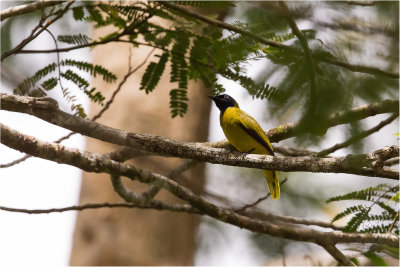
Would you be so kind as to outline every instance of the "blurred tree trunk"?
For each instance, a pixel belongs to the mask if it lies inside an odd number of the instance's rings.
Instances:
[[[192,265],[196,246],[195,238],[200,216],[162,211],[114,208],[110,209],[89,210],[78,213],[76,223],[70,265]],[[98,122],[117,128],[137,133],[143,133],[166,136],[181,141],[207,141],[210,105],[206,90],[201,83],[189,82],[189,110],[184,118],[171,118],[169,107],[169,91],[178,85],[169,83],[169,67],[167,67],[158,87],[149,96],[139,89],[141,79],[146,65],[130,77],[110,108]],[[119,77],[117,84],[106,84],[99,80],[93,81],[93,86],[101,90],[108,100],[127,70],[130,45],[118,43],[100,46],[94,49],[92,62],[105,66]],[[123,200],[113,191],[109,176],[95,173],[84,173],[79,204],[99,202],[122,202]],[[183,161],[179,159],[155,157],[136,158],[131,162],[135,166],[165,175]],[[183,173],[194,191],[201,191],[204,183],[204,166],[202,165]],[[113,151],[118,147],[88,139],[86,150],[102,153]],[[148,46],[132,50],[132,68],[140,64],[151,50]],[[142,192],[148,189],[148,186],[122,179],[134,192]],[[157,198],[169,202],[178,202],[169,192],[161,191]],[[95,104],[91,106],[91,116],[97,113],[101,107]],[[107,32],[96,30],[95,35],[104,36]]]

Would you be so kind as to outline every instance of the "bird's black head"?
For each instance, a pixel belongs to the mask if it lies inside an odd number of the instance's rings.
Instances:
[[[220,94],[222,95],[214,96],[209,96],[215,103],[216,105],[222,113],[228,108],[231,107],[239,107],[237,102],[230,96],[226,94]]]

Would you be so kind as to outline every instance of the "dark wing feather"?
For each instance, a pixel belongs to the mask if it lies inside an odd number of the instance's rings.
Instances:
[[[269,145],[255,130],[246,128],[245,125],[244,125],[240,122],[239,124],[242,129],[252,137],[260,144],[264,147],[266,148],[270,155],[275,156],[274,153],[272,149]]]

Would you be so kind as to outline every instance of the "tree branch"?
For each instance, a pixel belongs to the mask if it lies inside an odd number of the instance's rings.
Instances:
[[[309,156],[301,157],[287,157],[251,154],[244,155],[237,152],[230,152],[224,149],[211,147],[210,144],[181,142],[159,136],[132,133],[106,126],[92,121],[68,114],[58,109],[57,102],[49,97],[39,98],[26,97],[4,94],[0,94],[2,102],[2,109],[30,114],[56,125],[87,136],[110,143],[148,151],[159,155],[186,158],[218,164],[263,169],[269,169],[285,171],[297,171],[320,172],[345,173],[377,177],[383,177],[397,180],[399,172],[395,170],[381,169],[373,169],[373,162],[377,161],[376,154],[372,153],[368,154],[354,155],[350,155],[346,157],[328,158],[321,158]],[[399,152],[397,147],[390,147],[391,151]]]
[[[54,6],[64,2],[66,1],[60,1],[44,0],[40,0],[35,2],[23,5],[14,6],[1,11],[0,12],[1,21],[2,21],[10,17],[11,17],[28,13],[43,9],[47,7]]]
[[[115,175],[125,176],[133,180],[137,180],[144,183],[156,185],[165,189],[181,199],[186,201],[194,208],[205,214],[224,222],[228,223],[256,232],[264,233],[272,236],[285,238],[298,241],[311,242],[321,245],[343,243],[370,243],[385,244],[396,247],[399,246],[399,237],[389,234],[371,234],[328,232],[323,232],[312,229],[300,228],[287,225],[277,225],[240,215],[229,209],[219,207],[202,199],[196,195],[190,190],[163,176],[148,171],[135,168],[132,165],[124,164],[111,160],[106,156],[95,153],[85,152],[81,152],[76,149],[71,149],[60,145],[43,142],[10,129],[2,125],[1,130],[2,137],[1,142],[10,147],[41,158],[57,162],[74,166],[89,172],[103,172]]]
[[[117,95],[118,94],[129,77],[142,67],[143,67],[150,57],[154,51],[156,49],[152,49],[143,61],[137,67],[132,70],[131,62],[131,58],[129,57],[128,67],[128,71],[116,88],[111,97],[106,103],[102,109],[92,118],[93,122],[100,118],[103,114],[103,113],[107,111]],[[5,168],[13,166],[22,162],[31,157],[32,156],[26,155],[18,159],[6,164],[0,164],[0,168]],[[69,138],[73,135],[77,133],[76,132],[72,132],[67,135],[62,137],[55,141],[53,142],[58,143],[60,143],[65,140]]]
[[[321,245],[329,254],[337,260],[340,265],[349,266],[356,266],[351,260],[342,253],[333,245]]]
[[[319,157],[322,156],[322,157],[327,155],[333,152],[346,147],[370,135],[378,131],[385,126],[389,124],[398,117],[398,114],[392,114],[389,118],[385,120],[380,122],[379,124],[372,128],[368,130],[362,132],[357,135],[352,137],[345,141],[341,143],[336,144],[333,146],[329,148],[323,150],[315,154]]]
[[[142,203],[144,204],[136,203],[92,203],[76,206],[77,205],[62,208],[40,209],[22,209],[0,206],[0,210],[12,212],[24,213],[31,214],[45,214],[58,212],[73,211],[80,211],[89,209],[110,208],[139,208],[144,209],[163,210],[167,210],[176,212],[180,212],[193,213],[197,214],[198,212],[197,210],[186,204],[168,204],[158,201],[152,201],[149,203]]]
[[[351,109],[352,110],[338,112],[328,117],[324,122],[320,122],[321,124],[321,132],[326,132],[330,128],[339,125],[349,123],[355,121],[364,119],[368,117],[374,116],[378,114],[387,113],[392,113],[399,114],[399,100],[384,100],[381,102],[377,102],[372,104],[366,105]],[[276,142],[280,141],[284,139],[290,138],[295,136],[297,129],[298,125],[297,121],[279,126],[268,131],[267,134],[272,142]]]
[[[18,52],[19,51],[38,36],[52,24],[59,19],[60,19],[73,3],[73,1],[69,1],[65,7],[61,10],[56,13],[47,15],[48,16],[42,16],[42,17],[37,26],[32,30],[30,35],[22,41],[15,47],[8,51],[3,52],[1,56],[1,61],[2,61],[9,56]],[[44,25],[41,24],[49,17],[56,14],[57,14],[53,19],[46,21],[48,22]]]
[[[221,21],[216,20],[195,12],[179,5],[166,1],[159,1],[160,4],[189,16],[197,19],[211,25],[224,29],[238,33],[244,36],[246,36],[263,44],[282,49],[284,49],[289,52],[301,53],[298,49],[276,42],[266,39],[261,37],[256,34],[252,33],[241,28]],[[373,67],[358,65],[354,65],[339,61],[335,59],[328,57],[314,57],[319,61],[339,66],[355,72],[359,72],[369,74],[377,75],[381,75],[396,79],[399,78],[399,73],[393,73],[386,71]]]

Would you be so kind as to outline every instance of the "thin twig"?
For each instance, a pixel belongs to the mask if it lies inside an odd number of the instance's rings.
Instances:
[[[165,203],[158,201],[153,202],[142,205],[135,203],[92,203],[81,205],[76,205],[62,208],[40,209],[23,209],[0,206],[0,210],[12,212],[24,213],[31,214],[45,214],[58,212],[73,211],[80,211],[89,209],[110,208],[136,208],[147,209],[164,210],[168,210],[177,212],[198,213],[200,212],[186,204],[173,204],[175,205]]]
[[[399,212],[397,212],[395,217],[387,232],[388,233],[390,234],[392,231],[395,224],[399,217]]]
[[[399,164],[400,158],[398,157],[393,158],[389,159],[384,162],[384,166],[392,166],[398,164]]]
[[[341,143],[336,144],[333,146],[329,148],[323,150],[315,154],[318,157],[323,157],[340,149],[347,147],[352,144],[374,133],[379,131],[380,129],[389,124],[398,117],[398,114],[392,114],[389,118],[385,120],[380,122],[379,124],[372,128],[368,130],[364,131],[359,134],[356,135]]]
[[[143,66],[145,65],[145,64],[148,60],[155,50],[155,48],[153,48],[146,57],[141,64],[138,65],[135,69],[131,70],[131,66],[130,57],[129,58],[129,63],[128,72],[124,77],[123,79],[119,84],[117,88],[113,93],[111,97],[107,102],[102,110],[96,115],[91,119],[94,121],[101,117],[104,112],[108,109],[113,102],[117,94],[118,94],[122,87],[130,76],[133,74]]]
[[[339,262],[339,264],[346,266],[356,266],[352,261],[333,245],[329,244],[323,245],[320,244],[329,254]]]
[[[22,162],[31,157],[30,155],[26,155],[22,157],[11,162],[4,164],[0,164],[0,168],[5,168],[13,166]]]
[[[60,53],[56,53],[57,59],[57,63],[58,77],[58,81],[61,89],[64,94],[65,90],[62,84],[61,74],[60,57]],[[45,31],[49,33],[49,34],[52,38],[54,42],[56,48],[58,51],[58,45],[57,40],[50,30],[49,31],[46,27]]]
[[[169,178],[173,180],[175,180],[176,177],[182,173],[194,167],[201,162],[194,160],[185,160],[185,161],[172,170],[170,172],[167,176]],[[155,197],[161,189],[160,187],[152,186],[151,187],[147,192],[142,193],[144,197],[150,199]]]
[[[148,60],[155,49],[154,49],[150,51],[150,52],[146,57],[143,62],[138,65],[135,69],[131,70],[131,66],[129,61],[129,64],[128,73],[126,74],[120,83],[119,83],[117,88],[113,93],[111,97],[106,103],[102,109],[92,118],[92,121],[95,121],[100,118],[103,114],[110,106],[113,102],[116,96],[117,95],[128,78],[143,66]],[[26,155],[18,159],[13,161],[9,163],[0,165],[0,168],[5,168],[13,166],[22,162],[31,157],[30,155]],[[60,143],[65,140],[76,134],[76,132],[72,132],[67,135],[58,139],[58,140],[54,141],[54,143]]]
[[[60,19],[73,3],[73,1],[69,1],[65,7],[61,10],[57,12],[58,14],[53,19],[46,21],[48,22],[44,25],[41,24],[49,17],[53,15],[52,13],[46,16],[42,17],[39,23],[34,29],[28,37],[22,41],[22,42],[12,49],[3,53],[1,56],[1,61],[2,61],[9,56],[17,53],[30,42],[36,38],[38,36],[52,24],[59,19]],[[38,28],[42,28],[39,31]]]
[[[288,7],[284,1],[279,1],[279,5],[283,11],[282,13],[287,15],[285,15],[291,28],[294,35],[296,35],[299,40],[305,55],[305,57],[309,67],[310,83],[310,93],[309,108],[308,112],[311,114],[315,113],[316,96],[317,86],[317,81],[315,68],[311,51],[310,50],[307,39],[304,35],[299,29],[296,23],[290,15],[291,13]]]
[[[255,201],[251,203],[245,205],[241,207],[234,209],[235,211],[240,213],[246,211],[248,208],[256,206],[256,205],[265,200],[269,197],[270,197],[270,192],[268,192],[265,196],[261,197]],[[287,181],[287,178],[286,178],[280,182],[280,186],[284,185]]]

